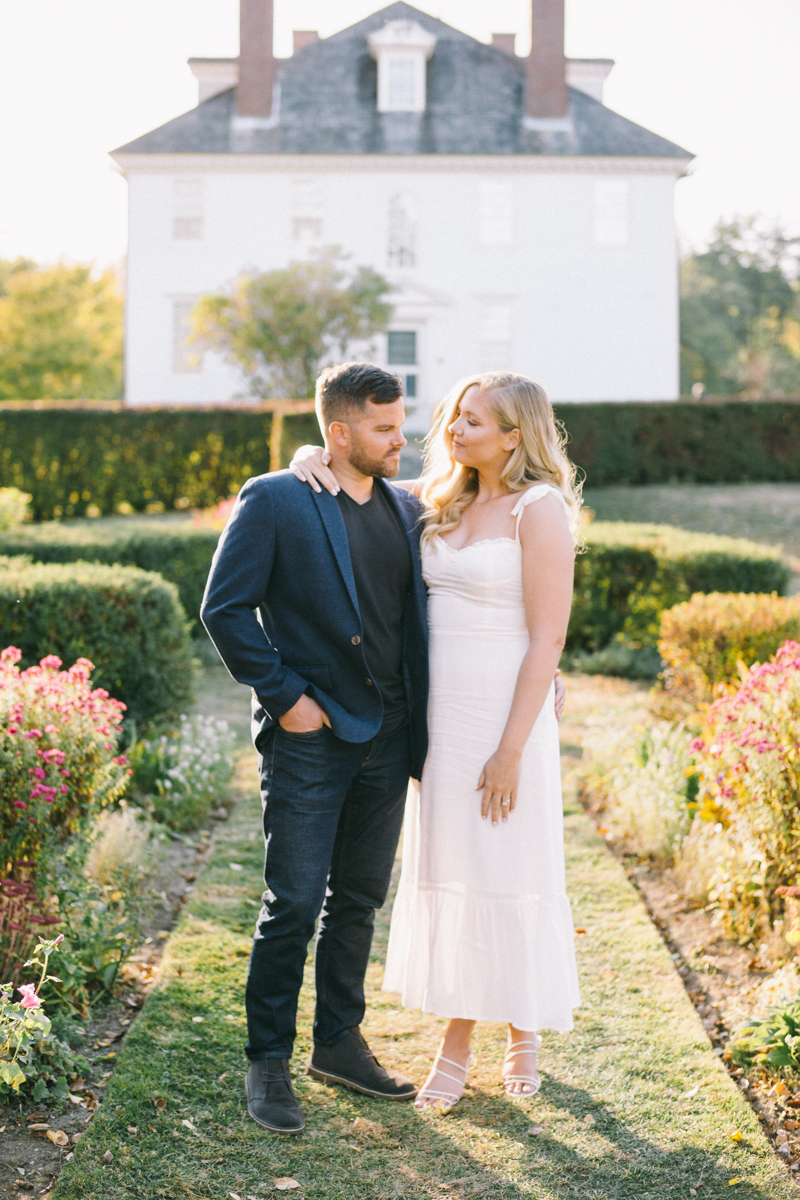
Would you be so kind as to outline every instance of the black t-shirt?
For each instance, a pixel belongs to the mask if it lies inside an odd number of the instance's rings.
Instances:
[[[400,727],[408,716],[402,668],[403,651],[402,629],[407,597],[412,585],[411,553],[406,533],[390,502],[378,484],[374,484],[372,497],[365,504],[358,504],[343,490],[338,491],[337,498],[346,529],[363,629],[363,650],[372,678],[380,690],[384,703],[384,720],[381,733],[386,733]]]

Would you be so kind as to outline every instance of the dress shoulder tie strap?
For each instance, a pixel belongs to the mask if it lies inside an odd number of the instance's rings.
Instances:
[[[521,518],[525,509],[528,505],[541,499],[549,493],[555,494],[560,500],[571,526],[572,520],[571,511],[560,490],[554,486],[546,483],[534,485],[522,493],[517,503],[511,512],[511,516],[516,518],[515,540],[519,541],[519,527]]]

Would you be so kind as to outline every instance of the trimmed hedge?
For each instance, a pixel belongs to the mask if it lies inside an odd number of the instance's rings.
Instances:
[[[81,561],[135,566],[145,570],[158,572],[177,587],[181,602],[192,626],[196,624],[210,565],[219,537],[218,531],[182,520],[158,518],[130,517],[93,521],[87,520],[70,524],[54,522],[26,525],[12,531],[0,532],[0,556],[24,554],[41,563],[63,563]]]
[[[174,721],[193,702],[194,678],[188,625],[175,586],[154,573],[128,567],[88,564],[31,564],[23,559],[0,560],[0,646],[17,646],[22,652],[22,667],[33,665],[46,655],[57,654],[68,666],[82,656],[94,662],[93,684],[127,705],[127,716],[143,726]]]
[[[659,650],[669,670],[669,689],[688,693],[697,701],[710,700],[715,683],[740,684],[740,663],[749,668],[755,663],[768,662],[785,641],[800,641],[800,597],[785,598],[774,595],[716,593],[696,595],[662,614]]]
[[[248,477],[270,471],[271,414],[257,409],[150,409],[8,406],[0,403],[0,486],[16,487],[32,496],[31,512],[36,521],[63,517],[210,507],[238,491]],[[319,428],[313,412],[284,416],[281,458],[286,464],[298,445],[319,441]]]
[[[574,601],[567,642],[567,650],[589,652],[600,650],[616,639],[633,646],[657,646],[662,612],[698,592],[729,591],[763,593],[786,592],[791,572],[776,549],[748,541],[707,534],[692,533],[669,526],[604,522],[593,522],[585,531],[586,551],[576,558]]]
[[[209,507],[239,490],[246,478],[270,470],[271,414],[255,408],[175,409],[80,407],[33,402],[29,405],[0,404],[0,486],[16,487],[33,495],[32,510],[35,520],[111,513],[134,510]],[[555,407],[570,436],[570,455],[593,487],[614,484],[779,482],[800,481],[800,403],[791,401],[733,402],[606,403],[560,404]],[[281,452],[284,466],[298,444],[320,441],[316,417],[311,413],[285,416]]]
[[[589,486],[687,483],[800,482],[800,405],[799,401],[764,401],[557,404],[554,409],[570,434],[569,456],[585,473]]]

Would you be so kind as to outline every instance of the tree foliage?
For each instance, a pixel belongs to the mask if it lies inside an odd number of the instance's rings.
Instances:
[[[305,398],[313,396],[317,374],[327,358],[345,358],[351,343],[367,340],[385,329],[393,311],[385,300],[391,285],[370,267],[348,268],[346,257],[338,248],[329,248],[306,261],[296,262],[284,269],[240,275],[229,291],[203,296],[193,313],[193,339],[196,344],[218,350],[248,376],[252,394],[259,397]]]
[[[798,289],[798,239],[790,239],[778,229],[767,230],[753,217],[717,225],[712,243],[705,252],[688,256],[681,267],[681,383],[683,395],[700,383],[710,395],[738,395],[746,399],[800,395],[800,293]]]
[[[119,280],[113,269],[94,276],[91,266],[59,264],[41,268],[23,258],[11,261],[0,261],[0,399],[110,399],[122,395],[123,298]]]

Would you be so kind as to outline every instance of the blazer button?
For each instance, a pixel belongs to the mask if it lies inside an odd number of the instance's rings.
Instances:
[[[351,642],[354,646],[358,646],[361,642],[360,636],[356,635],[351,638]]]
[[[365,677],[365,683],[369,686],[373,686],[373,682],[371,678],[367,677],[366,679]]]

